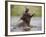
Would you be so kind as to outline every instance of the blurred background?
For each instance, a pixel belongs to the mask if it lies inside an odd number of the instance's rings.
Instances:
[[[40,10],[42,10],[41,6],[32,6],[28,5],[30,6],[26,5],[25,6],[23,5],[11,5],[11,16],[21,16],[24,12],[26,8],[26,7],[30,9],[29,10],[30,14],[34,13],[35,15],[33,16],[37,17],[41,17],[42,15],[42,11]]]

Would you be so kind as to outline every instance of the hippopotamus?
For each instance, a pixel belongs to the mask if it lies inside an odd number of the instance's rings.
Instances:
[[[31,26],[30,23],[31,19],[34,15],[35,14],[30,15],[28,12],[30,11],[28,10],[30,9],[26,8],[25,12],[21,18],[19,19],[23,20],[23,21],[20,26],[23,26],[24,30],[25,31],[29,31]]]

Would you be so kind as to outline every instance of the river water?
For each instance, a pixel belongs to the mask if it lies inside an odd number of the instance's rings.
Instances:
[[[18,26],[20,22],[21,24],[22,20],[20,20],[20,17],[16,16],[17,17],[13,16],[12,15],[11,20],[10,26],[11,32],[19,32],[24,31],[22,29],[24,28],[22,27],[19,28]],[[32,27],[30,31],[38,31],[42,30],[42,18],[40,17],[32,17],[30,24]]]

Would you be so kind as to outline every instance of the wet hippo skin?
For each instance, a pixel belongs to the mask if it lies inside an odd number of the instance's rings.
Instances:
[[[26,10],[22,17],[21,16],[21,20],[23,20],[23,22],[19,25],[22,26],[23,26],[25,31],[29,31],[31,26],[30,25],[30,21],[33,15],[34,14],[30,15],[29,12],[28,14],[29,10],[27,7]]]

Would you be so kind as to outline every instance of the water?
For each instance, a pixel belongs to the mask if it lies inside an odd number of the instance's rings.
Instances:
[[[32,17],[30,24],[32,27],[30,31],[38,31],[42,30],[42,18],[40,17]],[[22,20],[20,20],[20,17],[11,17],[11,25],[10,23],[11,27],[10,25],[11,32],[19,32],[23,31],[23,27],[20,27],[19,29],[18,24],[22,22]]]

